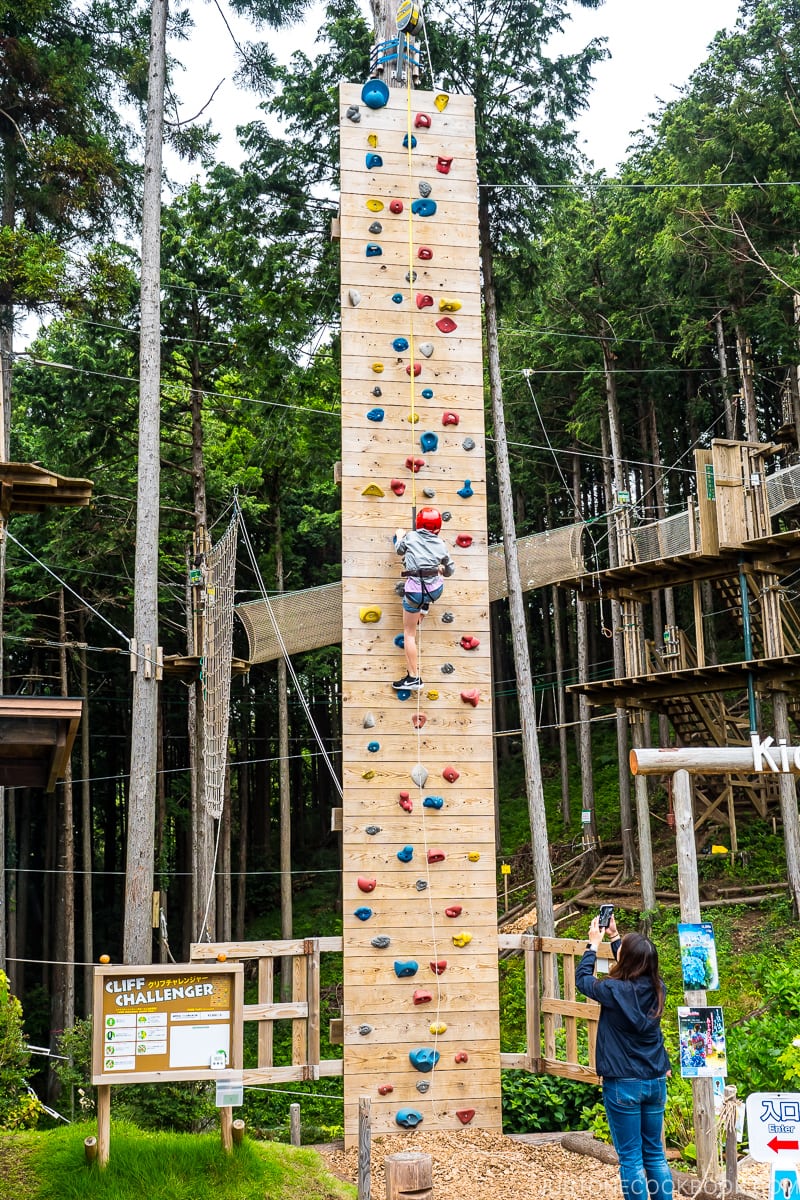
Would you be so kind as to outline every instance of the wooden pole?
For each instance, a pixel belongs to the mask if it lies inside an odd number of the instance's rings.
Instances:
[[[221,1106],[219,1110],[220,1114],[220,1124],[221,1142],[223,1151],[228,1154],[232,1152],[233,1145],[232,1128],[232,1108],[228,1106]]]
[[[370,1200],[371,1194],[371,1098],[367,1095],[360,1095],[358,1105],[358,1200]]]
[[[722,1117],[722,1121],[725,1137],[725,1173],[726,1179],[725,1188],[727,1196],[735,1196],[738,1190],[738,1161],[737,1152],[736,1119],[737,1090],[736,1085],[726,1085],[724,1089]]]
[[[412,1195],[415,1200],[431,1200],[433,1195],[432,1176],[432,1158],[430,1154],[418,1152],[402,1152],[395,1155],[387,1156],[384,1163],[386,1184],[386,1200],[408,1200]]]
[[[232,1136],[233,1144],[238,1146],[243,1142],[245,1127],[244,1119],[238,1118],[232,1121]]]
[[[84,1150],[86,1162],[90,1164],[96,1161],[98,1152],[97,1147],[97,1138],[93,1136],[90,1136],[84,1139]]]
[[[630,764],[633,774],[667,774],[681,770],[694,774],[753,774],[778,776],[800,774],[800,749],[795,761],[795,747],[789,745],[786,750],[785,770],[781,766],[780,747],[773,744],[762,755],[764,771],[756,771],[754,763],[754,748],[742,746],[720,747],[679,747],[660,749],[633,749],[630,754]],[[777,770],[773,771],[765,753],[776,765]]]
[[[111,1084],[102,1084],[97,1086],[97,1159],[99,1167],[103,1168],[108,1164],[110,1149],[110,1122],[111,1100]]]
[[[290,1106],[290,1143],[294,1146],[301,1146],[301,1120],[300,1107],[299,1103],[292,1103]]]

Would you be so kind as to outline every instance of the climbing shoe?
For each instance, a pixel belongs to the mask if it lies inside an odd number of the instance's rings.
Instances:
[[[423,686],[423,680],[419,677],[414,677],[407,675],[401,679],[393,682],[392,686],[396,690],[404,690],[417,691],[421,690]]]

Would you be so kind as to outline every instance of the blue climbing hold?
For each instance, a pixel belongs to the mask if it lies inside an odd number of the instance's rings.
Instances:
[[[402,862],[408,862],[412,860],[413,856],[413,845],[405,845],[402,849],[397,852],[397,858]]]
[[[412,959],[407,961],[395,961],[394,966],[395,973],[398,978],[404,978],[414,976],[418,970],[418,963]]]
[[[408,339],[404,337],[398,337],[393,340],[392,345],[394,350],[399,353],[403,352],[408,349],[409,345]]]
[[[403,650],[404,646],[404,634],[398,634],[394,639],[394,645]]]
[[[427,198],[421,198],[413,201],[411,206],[413,214],[423,217],[431,217],[437,212],[437,205],[434,200]]]
[[[365,253],[367,257],[375,257],[382,256],[382,250],[381,246],[375,243],[368,243],[366,247]]]
[[[432,399],[434,395],[433,389],[429,388],[424,388],[421,393],[421,396],[426,399]]]
[[[406,1108],[398,1110],[395,1119],[397,1124],[402,1128],[413,1129],[423,1120],[422,1114],[416,1110]]]
[[[411,698],[412,692],[408,689],[398,689],[395,694],[397,699],[401,701],[406,701]]]
[[[384,164],[382,158],[379,154],[370,151],[366,156],[366,165],[367,169],[372,169],[380,167]]]
[[[364,906],[358,908],[354,911],[354,915],[361,921],[367,921],[372,916],[373,912],[371,908]]]
[[[393,294],[391,298],[394,304],[401,304],[404,298],[402,293],[397,292]]]
[[[463,488],[458,490],[457,494],[463,498],[470,498],[474,493],[470,480],[466,479]]]
[[[432,432],[423,432],[420,437],[420,443],[422,451],[426,453],[435,452],[438,448],[438,435]]]
[[[415,136],[411,134],[411,147],[412,149],[416,148],[417,140]],[[403,147],[408,148],[409,143],[408,138],[408,134],[406,134],[403,139]]]
[[[362,102],[372,109],[377,109],[385,106],[388,102],[390,92],[387,84],[379,79],[370,79],[362,86],[361,96]]]
[[[383,421],[385,415],[384,408],[377,407],[368,411],[367,415],[367,419],[374,422],[379,422]]]
[[[372,741],[368,743],[367,750],[371,753],[377,753],[380,749],[380,743],[376,741]]]
[[[423,807],[439,810],[443,807],[444,803],[443,797],[434,795],[426,796],[423,800]]]
[[[427,1073],[433,1070],[439,1060],[440,1056],[439,1052],[435,1050],[427,1048],[420,1048],[409,1052],[409,1059],[412,1065],[419,1071],[423,1073]]]

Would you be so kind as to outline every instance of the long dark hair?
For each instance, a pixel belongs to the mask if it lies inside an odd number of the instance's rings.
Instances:
[[[610,967],[609,975],[621,980],[635,980],[643,977],[648,979],[652,985],[656,999],[654,1006],[647,1015],[654,1020],[659,1019],[663,1013],[665,996],[665,987],[659,973],[658,951],[651,940],[636,932],[628,932],[622,939],[616,962]]]

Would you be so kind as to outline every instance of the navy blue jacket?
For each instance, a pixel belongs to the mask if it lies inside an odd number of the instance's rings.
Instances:
[[[663,1077],[670,1068],[659,1020],[646,1015],[656,1006],[656,996],[649,979],[622,980],[611,977],[596,979],[593,974],[596,958],[595,950],[587,949],[576,968],[576,986],[581,993],[597,1001],[601,1006],[596,1045],[596,1071],[604,1079],[636,1078],[649,1079]]]

